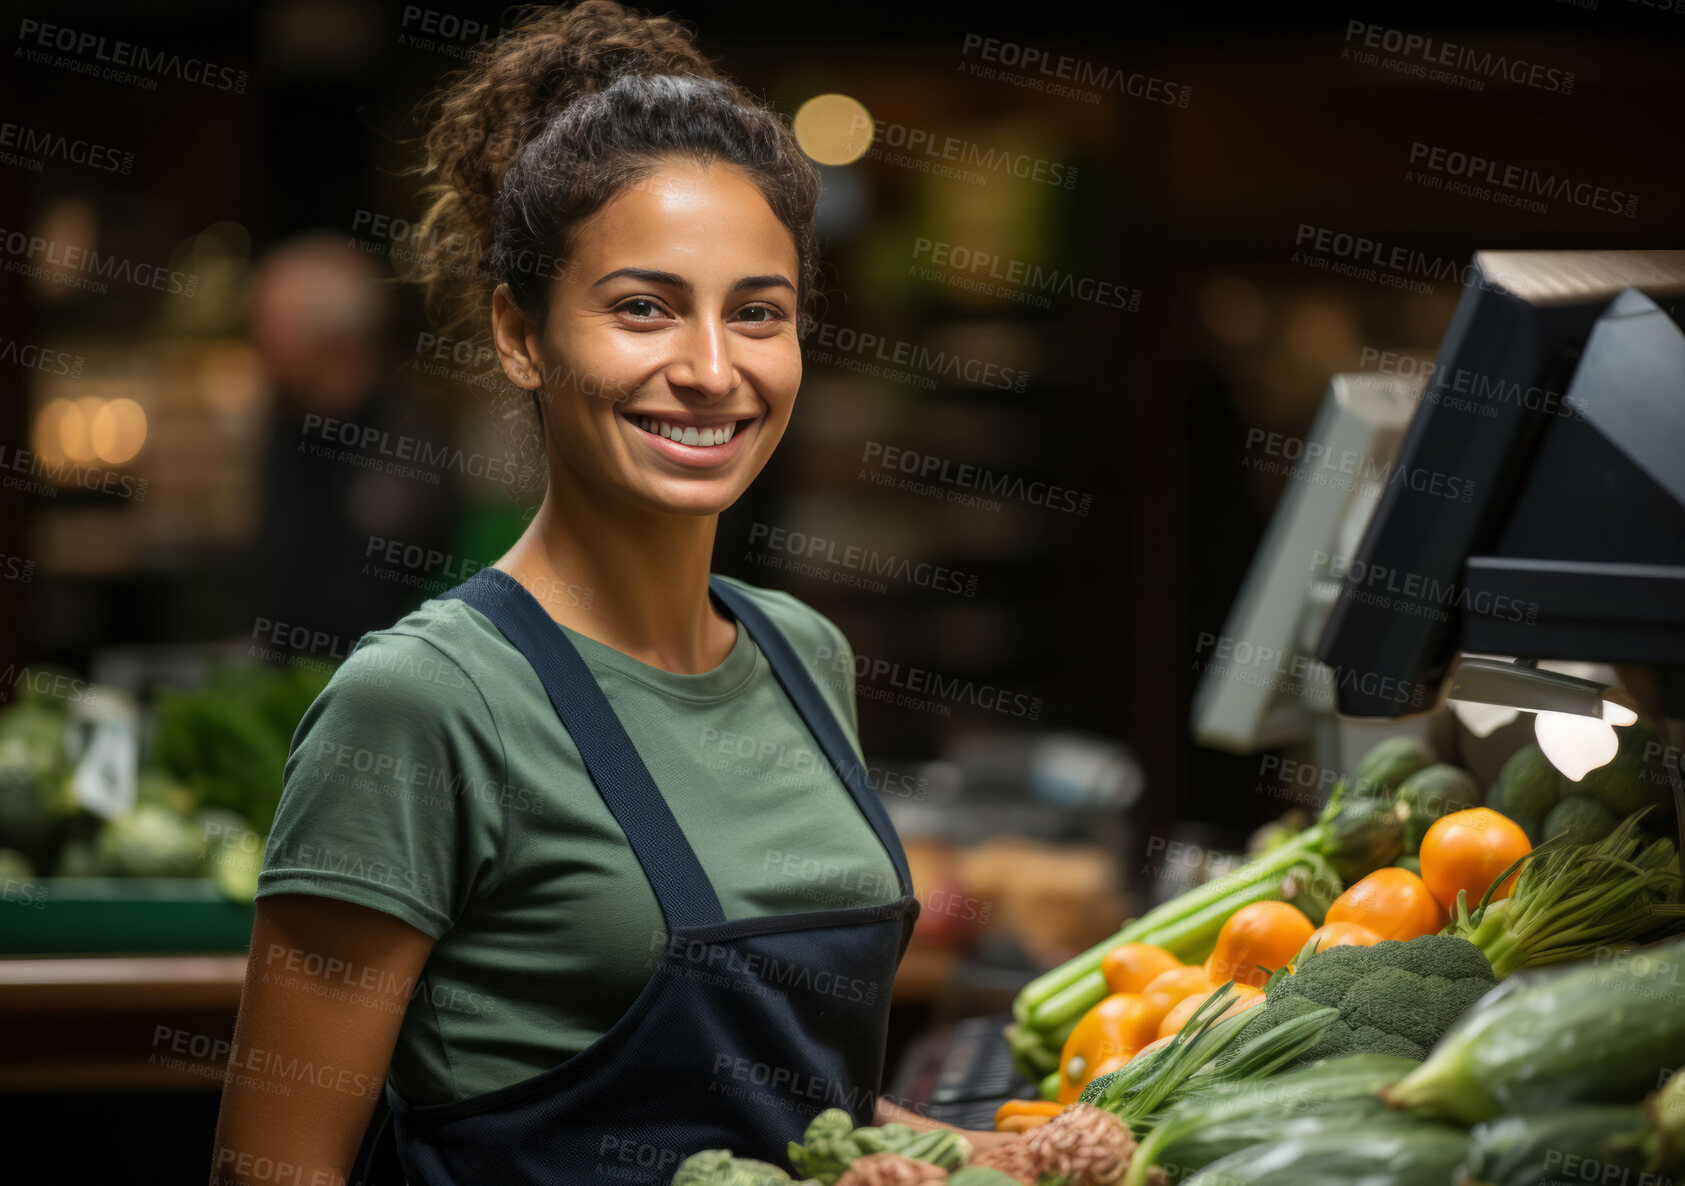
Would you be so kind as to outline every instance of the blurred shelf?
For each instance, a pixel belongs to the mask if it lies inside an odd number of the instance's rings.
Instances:
[[[221,1090],[223,1068],[208,1054],[230,1042],[247,963],[246,955],[179,955],[161,956],[18,958],[0,960],[0,1091]]]
[[[0,1015],[74,1011],[88,1013],[178,1009],[207,1010],[237,1008],[247,963],[247,955],[216,955],[18,958],[0,959]]]

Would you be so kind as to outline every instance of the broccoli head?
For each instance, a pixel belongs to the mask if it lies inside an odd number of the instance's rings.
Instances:
[[[1301,1064],[1354,1053],[1397,1055],[1421,1060],[1452,1024],[1497,982],[1487,959],[1472,942],[1452,936],[1430,935],[1407,941],[1384,941],[1372,946],[1343,946],[1326,949],[1301,962],[1296,973],[1279,980],[1233,1047],[1238,1047],[1279,1024],[1322,1006],[1338,1007],[1339,1015],[1319,1041],[1298,1058]]]

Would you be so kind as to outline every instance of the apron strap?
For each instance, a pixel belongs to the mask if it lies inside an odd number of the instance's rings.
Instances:
[[[876,790],[870,784],[863,765],[804,664],[774,623],[744,594],[711,573],[709,587],[745,625],[839,777],[879,837],[895,865],[903,895],[913,894],[909,869],[902,846]]]
[[[532,665],[610,811],[625,834],[656,895],[669,930],[690,929],[726,921],[716,893],[685,835],[585,662],[559,625],[520,582],[490,565],[435,599],[458,598],[486,616]]]

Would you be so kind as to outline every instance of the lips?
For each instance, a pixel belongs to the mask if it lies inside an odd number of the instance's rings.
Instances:
[[[620,414],[636,432],[639,439],[667,459],[684,466],[703,468],[722,465],[737,453],[745,436],[750,434],[760,417],[750,417],[734,421],[725,421],[703,427],[683,424],[635,413]],[[688,434],[693,443],[684,443]]]
[[[748,425],[755,418],[749,417],[731,421],[716,421],[700,424],[680,417],[652,416],[629,412],[622,415],[645,433],[695,447],[718,447],[728,442],[735,433]]]

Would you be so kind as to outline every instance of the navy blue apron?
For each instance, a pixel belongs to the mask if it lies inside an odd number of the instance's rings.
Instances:
[[[410,1186],[544,1186],[607,1181],[667,1183],[685,1156],[716,1147],[785,1166],[787,1142],[800,1138],[813,1115],[832,1106],[846,1108],[858,1124],[870,1124],[882,1075],[891,985],[919,912],[904,852],[855,752],[797,655],[762,610],[714,575],[709,590],[741,621],[894,862],[903,896],[887,905],[727,920],[702,866],[576,647],[527,590],[502,570],[485,568],[440,598],[459,598],[485,615],[531,663],[656,894],[670,935],[656,971],[625,1014],[598,1041],[555,1067],[504,1088],[457,1102],[410,1105],[387,1086],[398,1155]]]

